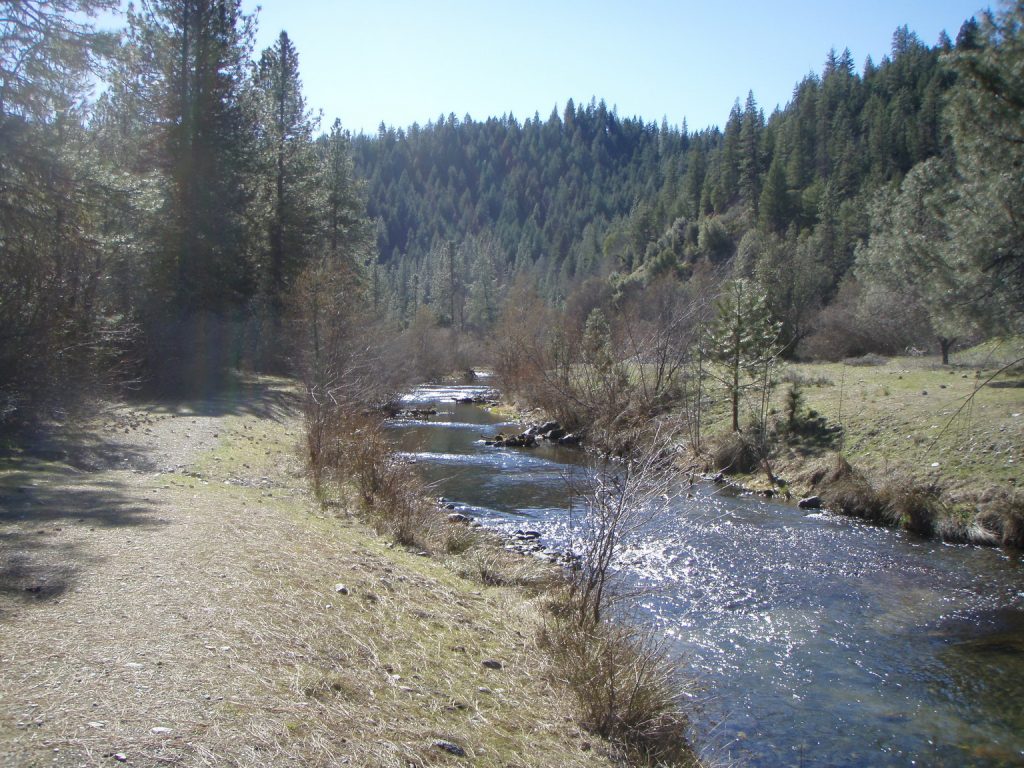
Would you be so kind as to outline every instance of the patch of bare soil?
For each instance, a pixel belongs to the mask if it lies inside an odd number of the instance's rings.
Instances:
[[[424,765],[608,765],[565,712],[571,710],[530,642],[530,610],[508,592],[473,588],[437,563],[387,547],[358,524],[321,517],[308,496],[294,449],[301,433],[286,385],[270,383],[226,399],[183,406],[115,407],[89,426],[0,465],[0,766],[316,765],[393,766]],[[480,660],[501,659],[498,672]]]

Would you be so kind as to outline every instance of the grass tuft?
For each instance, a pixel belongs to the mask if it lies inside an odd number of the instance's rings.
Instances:
[[[731,432],[716,437],[712,442],[710,452],[711,462],[714,469],[733,474],[748,474],[756,471],[760,464],[755,446],[740,433]]]
[[[884,499],[880,497],[866,477],[858,471],[840,454],[835,453],[830,466],[820,467],[811,473],[810,482],[812,489],[819,493],[826,507],[844,514],[863,518],[874,522],[889,523],[893,522],[887,516],[887,509]]]
[[[952,521],[939,489],[936,485],[917,482],[905,477],[897,477],[889,480],[879,495],[885,506],[885,516],[897,525],[910,532],[924,536],[931,536],[937,533],[941,527],[952,533],[950,524],[939,525],[945,521]]]
[[[582,721],[588,730],[622,746],[629,764],[649,766],[698,766],[687,738],[688,720],[680,702],[681,687],[662,645],[655,640],[650,632],[630,623],[580,624],[574,617],[556,613],[545,625],[541,638],[542,647],[547,649],[564,675],[566,684],[579,697]]]

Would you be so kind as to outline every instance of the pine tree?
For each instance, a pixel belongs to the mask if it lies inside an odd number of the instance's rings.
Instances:
[[[310,252],[319,235],[316,218],[319,208],[316,168],[312,137],[318,123],[306,110],[299,73],[298,55],[286,32],[282,31],[274,45],[263,52],[255,72],[253,86],[259,109],[260,160],[264,164],[261,175],[268,189],[267,254],[262,290],[274,310],[279,312],[282,300],[295,276],[310,257]]]
[[[763,229],[778,234],[784,232],[790,220],[792,213],[789,191],[784,164],[780,153],[776,153],[771,162],[764,184],[759,203],[760,222]]]
[[[1024,4],[1017,2],[1009,4],[998,14],[985,12],[980,23],[964,25],[951,60],[958,77],[949,111],[960,180],[959,204],[952,218],[952,246],[957,252],[957,261],[968,261],[983,277],[983,289],[974,299],[996,309],[997,328],[1019,333],[1024,327],[1024,77]]]
[[[862,284],[882,283],[910,296],[927,309],[932,328],[939,343],[943,364],[947,364],[951,347],[991,306],[972,302],[981,274],[971,269],[970,262],[949,245],[949,225],[946,212],[955,211],[956,195],[951,169],[944,159],[934,158],[915,167],[903,181],[898,190],[888,189],[879,194],[871,209],[872,232],[867,244],[858,251],[856,273]]]
[[[730,281],[724,285],[716,305],[716,316],[709,332],[709,359],[718,365],[721,374],[720,379],[725,387],[730,404],[732,431],[739,432],[739,406],[743,393],[752,387],[757,388],[761,401],[767,399],[770,380],[762,375],[778,357],[781,350],[779,343],[781,329],[778,323],[772,320],[767,304],[765,293],[749,280],[740,278]]]
[[[87,130],[83,103],[97,56],[113,49],[107,36],[97,34],[84,19],[116,4],[105,0],[9,1],[0,2],[0,335],[0,425],[23,414],[19,411],[52,395],[66,399],[69,392],[84,390],[100,365],[93,357],[106,346],[106,337],[118,329],[107,306],[108,267],[103,246],[103,210],[113,202],[113,184]]]
[[[122,106],[146,109],[140,124],[149,136],[148,148],[134,170],[150,174],[158,202],[149,222],[146,248],[154,253],[148,283],[149,299],[140,309],[148,343],[145,355],[152,371],[157,371],[164,387],[200,387],[216,383],[227,368],[240,362],[245,308],[259,285],[247,246],[247,210],[250,202],[254,125],[242,97],[253,33],[252,18],[241,13],[239,0],[144,0],[139,13],[129,11],[124,70],[119,79],[130,93],[141,93],[142,99],[129,100]]]
[[[347,261],[350,268],[355,269],[359,258],[367,254],[371,247],[371,236],[370,223],[365,217],[364,185],[356,176],[352,155],[350,134],[342,128],[340,121],[336,119],[327,135],[319,139],[317,146],[326,196],[322,229],[326,240],[325,244],[328,251],[336,261]]]
[[[739,140],[740,147],[739,168],[739,191],[746,204],[750,206],[755,220],[758,214],[761,180],[761,144],[764,127],[764,117],[757,105],[753,93],[749,91],[743,112]]]

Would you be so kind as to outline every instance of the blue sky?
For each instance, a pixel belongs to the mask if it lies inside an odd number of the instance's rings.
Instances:
[[[586,103],[594,96],[618,107],[618,114],[678,125],[685,117],[691,130],[724,123],[732,104],[752,90],[766,114],[787,103],[798,80],[811,71],[819,72],[828,49],[849,47],[860,69],[869,54],[878,62],[889,50],[893,31],[904,23],[930,46],[944,29],[954,38],[962,22],[986,5],[976,0],[861,0],[838,3],[827,0],[798,0],[713,2],[536,0],[261,0],[257,53],[286,29],[298,48],[308,105],[323,112],[325,128],[336,116],[352,132],[374,132],[380,122],[400,128],[451,113],[481,119],[510,112],[521,120],[538,111],[543,118],[570,98]],[[242,0],[245,10],[255,10],[255,0]]]

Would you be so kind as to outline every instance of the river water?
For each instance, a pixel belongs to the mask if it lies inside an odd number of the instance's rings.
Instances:
[[[696,681],[694,736],[712,755],[752,766],[1024,766],[1024,568],[1019,559],[994,549],[945,545],[825,513],[813,513],[751,497],[730,495],[710,483],[693,486],[623,552],[622,567],[632,584],[642,588],[641,613],[668,640],[681,668]],[[404,398],[408,407],[434,406],[439,412],[427,420],[395,420],[391,425],[396,446],[442,494],[486,526],[510,532],[527,529],[541,532],[543,542],[556,550],[570,540],[567,477],[587,474],[585,453],[567,448],[506,449],[484,446],[480,437],[522,427],[503,423],[481,406],[456,404],[451,399],[485,391],[475,387],[421,387]]]

